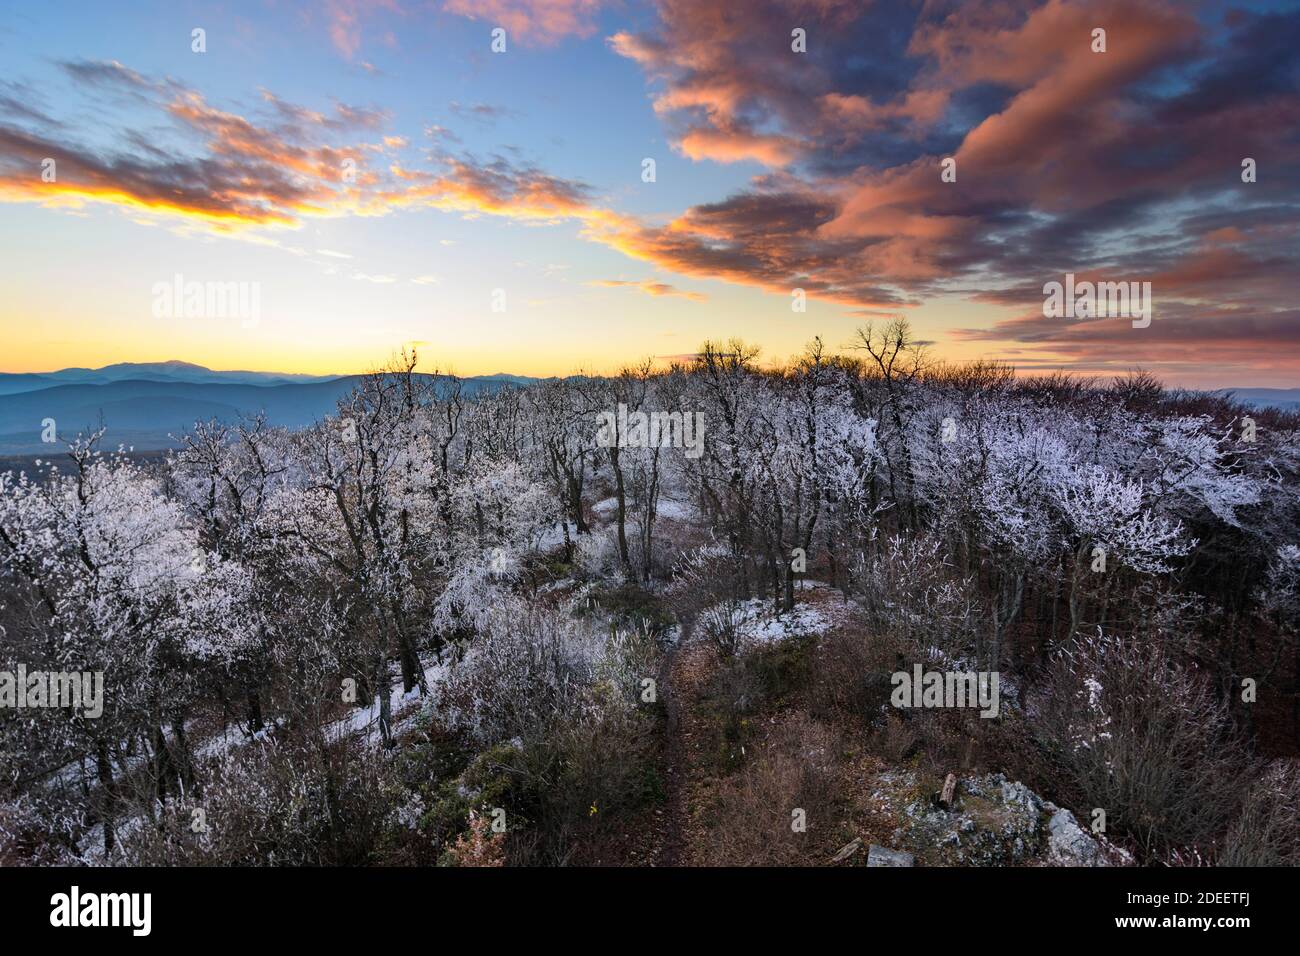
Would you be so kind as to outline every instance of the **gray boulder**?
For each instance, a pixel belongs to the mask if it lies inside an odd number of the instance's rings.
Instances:
[[[896,851],[873,844],[869,847],[867,867],[913,867],[914,859],[912,854],[904,851]]]
[[[1123,853],[1089,834],[1068,811],[1045,800],[1026,785],[997,773],[961,777],[951,807],[945,808],[934,800],[932,790],[914,771],[895,768],[877,776],[872,800],[878,811],[896,820],[890,843],[912,853],[925,865],[962,866],[1047,865],[1093,866],[1129,863]]]

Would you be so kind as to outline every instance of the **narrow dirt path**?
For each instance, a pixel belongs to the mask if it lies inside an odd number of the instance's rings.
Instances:
[[[703,687],[716,662],[715,651],[708,644],[689,635],[685,635],[666,657],[660,683],[667,714],[666,769],[667,798],[663,834],[654,866],[691,866],[692,794],[701,777],[698,749],[700,736],[695,732],[700,720],[699,701]]]
[[[666,655],[659,679],[660,692],[664,694],[666,717],[665,771],[667,796],[660,847],[653,866],[682,866],[686,810],[684,778],[686,774],[685,750],[681,732],[683,706],[678,691],[678,676],[675,672],[682,648],[679,644]]]

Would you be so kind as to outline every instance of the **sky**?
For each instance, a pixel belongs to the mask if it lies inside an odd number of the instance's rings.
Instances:
[[[34,4],[0,1],[0,372],[178,359],[217,368],[324,374],[365,371],[414,346],[427,370],[552,375],[693,354],[704,339],[744,338],[774,362],[795,356],[814,335],[839,350],[863,324],[903,315],[940,360],[1004,359],[1025,375],[1059,369],[1095,376],[1149,368],[1170,385],[1300,387],[1300,6],[1296,2],[832,0],[265,0]],[[1045,283],[1079,281],[1151,283],[1152,321],[1044,316]],[[159,306],[177,280],[204,289],[239,282],[256,313]]]

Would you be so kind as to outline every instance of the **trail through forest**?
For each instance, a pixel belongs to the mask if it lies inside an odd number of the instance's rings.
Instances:
[[[716,656],[712,648],[691,630],[684,629],[682,638],[666,657],[661,683],[667,715],[665,772],[667,787],[665,826],[655,866],[687,866],[691,864],[691,840],[693,811],[699,803],[693,798],[704,776],[699,758],[702,690],[716,665]]]

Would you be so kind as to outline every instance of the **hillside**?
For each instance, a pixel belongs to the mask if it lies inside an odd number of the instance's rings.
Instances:
[[[1259,411],[1251,438],[1239,430],[1244,408],[1226,399],[1164,392],[1142,376],[1101,387],[983,367],[911,376],[919,355],[899,329],[887,377],[813,354],[783,377],[713,351],[684,371],[550,380],[510,390],[482,380],[472,401],[450,401],[442,382],[399,368],[365,378],[273,386],[140,382],[60,386],[6,397],[7,415],[103,410],[130,426],[258,405],[288,423],[324,412],[345,386],[352,423],[214,432],[165,458],[74,450],[35,482],[0,472],[0,672],[54,673],[67,658],[98,680],[82,731],[53,709],[0,710],[0,743],[11,781],[0,801],[0,861],[140,865],[774,865],[899,866],[1292,865],[1300,861],[1295,622],[1300,619],[1297,415]],[[680,429],[606,432],[609,417],[662,416]],[[195,837],[192,795],[200,792],[208,829]]]
[[[0,455],[28,455],[50,450],[50,445],[41,441],[45,419],[54,419],[60,442],[104,424],[106,446],[125,445],[141,451],[176,447],[175,436],[202,420],[234,421],[242,415],[263,413],[272,427],[301,428],[336,412],[337,400],[351,391],[361,377],[356,375],[289,381],[294,377],[270,373],[217,372],[183,363],[108,366],[97,370],[67,369],[43,375],[0,375]],[[464,379],[464,394],[471,396],[528,381],[509,376],[485,376]],[[452,379],[437,375],[438,386],[445,389]]]

